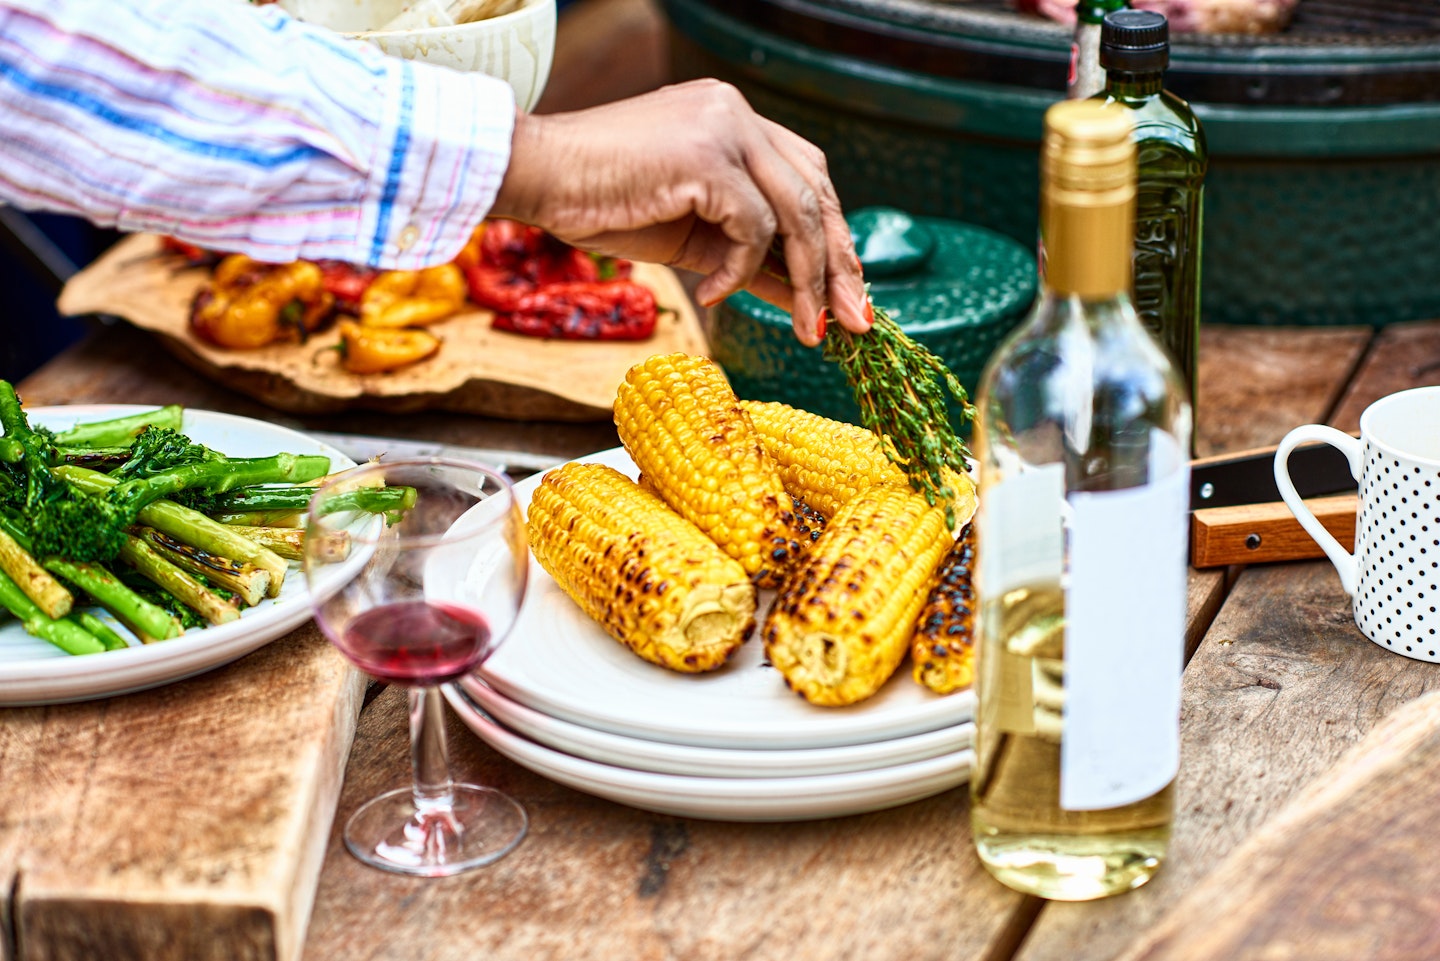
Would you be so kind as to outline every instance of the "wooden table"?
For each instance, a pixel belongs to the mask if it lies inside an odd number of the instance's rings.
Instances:
[[[1086,905],[1047,903],[1014,893],[988,877],[972,852],[965,788],[888,811],[825,821],[770,825],[720,823],[649,814],[560,787],[502,758],[454,721],[451,734],[455,766],[520,798],[532,818],[530,836],[514,854],[480,872],[439,881],[409,880],[368,869],[345,853],[332,827],[304,946],[305,959],[793,959],[1233,959],[1423,959],[1440,955],[1440,861],[1434,857],[1428,815],[1440,796],[1440,700],[1420,696],[1440,683],[1440,668],[1388,653],[1360,636],[1331,566],[1322,561],[1191,573],[1190,657],[1183,686],[1182,757],[1171,859],[1150,885],[1125,896]],[[1366,403],[1393,390],[1440,381],[1440,322],[1367,329],[1207,328],[1201,340],[1200,454],[1271,444],[1295,424],[1320,421],[1353,430]],[[174,402],[284,420],[205,382],[123,327],[103,332],[52,362],[20,385],[31,404],[93,401]],[[569,456],[614,444],[610,426],[503,423],[453,415],[359,415],[310,421],[306,426],[528,449]],[[407,783],[408,751],[402,691],[372,689],[359,718],[334,825],[379,790]],[[92,721],[68,727],[52,717],[50,732],[67,746],[59,776],[79,777],[102,739]],[[174,703],[187,689],[255,668],[264,651],[209,676],[125,699],[133,723],[145,705]],[[20,935],[16,959],[73,957]],[[0,763],[13,728],[0,713]],[[173,919],[177,932],[207,921],[181,915]],[[108,956],[131,957],[119,943]]]

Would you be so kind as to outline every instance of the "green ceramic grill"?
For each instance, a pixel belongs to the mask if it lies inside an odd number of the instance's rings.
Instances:
[[[848,218],[874,302],[886,308],[903,330],[937,354],[973,395],[984,365],[1002,338],[1022,319],[1037,291],[1034,253],[1011,238],[986,228],[938,218],[914,217],[894,208],[864,208],[849,213]],[[710,311],[708,332],[712,357],[721,364],[737,394],[743,399],[780,401],[837,419],[858,423],[859,414],[840,368],[822,358],[820,348],[805,348],[795,338],[789,314],[749,294],[734,295]]]
[[[1211,154],[1205,209],[1202,316],[1208,322],[1288,324],[1377,324],[1440,316],[1440,284],[1433,263],[1440,246],[1440,5],[1431,0],[1301,0],[1291,30],[1275,36],[1175,37],[1166,85],[1191,101],[1205,126]],[[1030,246],[1038,219],[1038,148],[1043,112],[1063,91],[1070,35],[1064,27],[1017,13],[998,0],[663,0],[673,26],[672,62],[677,77],[714,76],[736,83],[758,109],[824,147],[845,206],[888,204],[921,215],[982,225]]]

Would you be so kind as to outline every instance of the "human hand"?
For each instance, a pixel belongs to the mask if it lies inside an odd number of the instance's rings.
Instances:
[[[756,114],[735,88],[717,81],[703,80],[669,87],[626,100],[572,113],[517,117],[510,164],[491,213],[532,224],[581,249],[688,269],[705,275],[695,297],[707,307],[744,288],[791,313],[796,335],[804,345],[818,345],[825,332],[825,308],[847,331],[864,332],[871,322],[858,259],[821,151],[792,132]],[[760,270],[775,237],[782,240],[789,284]]]

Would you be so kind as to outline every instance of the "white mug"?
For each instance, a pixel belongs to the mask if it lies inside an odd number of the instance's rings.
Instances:
[[[1352,597],[1355,623],[1370,640],[1398,654],[1425,661],[1440,662],[1440,515],[1440,387],[1424,387],[1395,393],[1374,402],[1361,414],[1359,439],[1324,425],[1302,426],[1288,433],[1277,449],[1274,467],[1276,481],[1285,503],[1335,566],[1345,591]],[[1354,555],[1341,546],[1305,506],[1288,474],[1287,459],[1295,446],[1314,441],[1326,442],[1344,452],[1360,489]]]

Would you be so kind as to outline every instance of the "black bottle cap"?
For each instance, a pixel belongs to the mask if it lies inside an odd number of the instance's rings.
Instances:
[[[1104,69],[1127,73],[1146,73],[1163,71],[1169,63],[1168,21],[1164,15],[1155,11],[1126,9],[1108,13],[1102,21],[1099,60]]]

